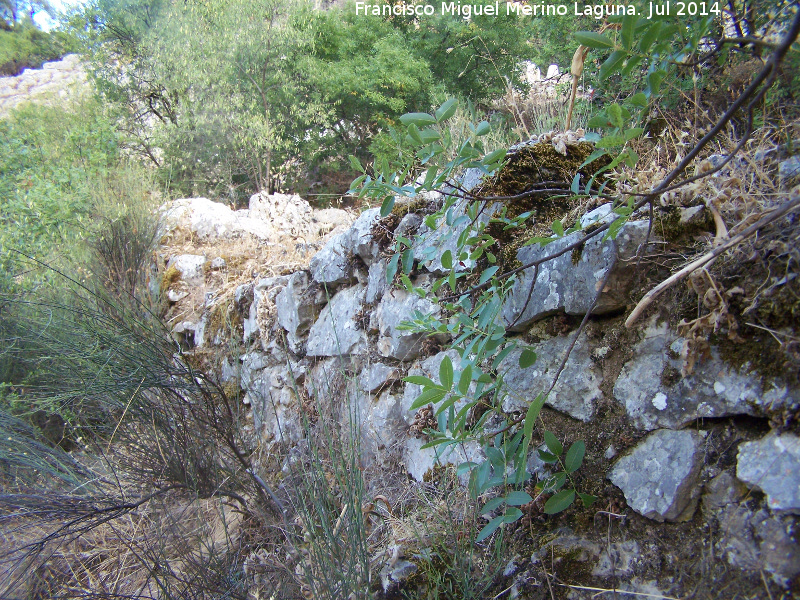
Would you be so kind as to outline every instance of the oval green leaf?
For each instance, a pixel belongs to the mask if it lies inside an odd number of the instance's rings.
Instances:
[[[519,360],[519,364],[520,368],[524,369],[529,367],[533,365],[537,359],[537,356],[535,352],[528,348],[525,348],[520,355]]]
[[[458,102],[456,98],[451,98],[441,105],[435,112],[435,118],[436,122],[440,123],[452,117],[455,113],[457,109]]]
[[[601,80],[604,80],[617,71],[629,54],[623,50],[615,50],[606,60],[601,66],[599,74]]]
[[[430,379],[426,377],[414,375],[403,378],[403,381],[409,383],[426,387],[437,388],[441,387],[436,384]]]
[[[533,402],[531,402],[527,411],[524,423],[524,435],[526,439],[530,439],[536,420],[543,406],[546,397],[544,394],[540,393]]]
[[[532,501],[532,497],[527,493],[523,491],[511,491],[505,498],[506,503],[511,506],[522,506]]]
[[[412,248],[407,248],[402,254],[402,265],[404,273],[408,274],[412,272],[414,261],[414,252]]]
[[[440,389],[427,389],[412,403],[411,410],[414,410],[428,404],[436,404],[444,398],[445,392]]]
[[[381,212],[380,210],[381,217],[385,217],[389,215],[394,206],[395,202],[394,196],[387,196],[384,200],[381,206]]]
[[[563,446],[553,433],[549,431],[545,430],[544,433],[544,437],[545,443],[548,449],[553,455],[558,456],[562,454],[563,450]]]
[[[446,354],[440,365],[439,372],[439,377],[443,388],[447,390],[451,389],[453,384],[453,367],[451,359]]]
[[[505,503],[505,499],[501,497],[497,497],[490,500],[484,505],[479,514],[486,514],[495,510],[501,506]]]
[[[501,515],[491,520],[479,533],[476,539],[476,543],[481,542],[492,534],[503,522],[504,517]]]
[[[571,505],[575,498],[575,489],[571,490],[563,490],[554,495],[545,503],[544,510],[545,514],[556,514],[563,511]]]
[[[412,140],[418,144],[422,144],[423,140],[420,134],[420,131],[416,124],[413,123],[408,126],[408,133]]]
[[[614,48],[614,42],[606,36],[595,32],[582,31],[575,33],[575,37],[580,44],[589,48],[604,49]]]
[[[582,463],[585,453],[585,444],[583,440],[578,440],[572,444],[567,452],[564,464],[564,468],[568,473],[572,473],[578,470]]]
[[[426,113],[408,113],[401,116],[400,120],[404,125],[408,126],[412,124],[418,127],[430,125],[436,123],[435,117]]]
[[[450,250],[446,250],[442,255],[441,260],[442,266],[446,269],[452,269],[453,265],[452,253]]]
[[[350,155],[349,158],[350,164],[353,169],[363,173],[365,171],[364,170],[358,158],[353,155]]]
[[[506,523],[512,523],[520,519],[523,513],[520,509],[513,507],[507,509],[505,514],[503,517],[503,521]]]
[[[472,379],[472,366],[470,363],[462,372],[460,376],[458,385],[458,389],[461,394],[466,395],[469,389]]]

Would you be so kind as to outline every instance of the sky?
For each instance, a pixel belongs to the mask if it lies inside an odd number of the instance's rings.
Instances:
[[[53,19],[45,11],[39,11],[34,14],[33,19],[36,24],[44,31],[48,31],[58,25],[58,21]],[[85,4],[87,0],[51,0],[51,4],[56,11],[57,12],[61,12],[69,8]]]

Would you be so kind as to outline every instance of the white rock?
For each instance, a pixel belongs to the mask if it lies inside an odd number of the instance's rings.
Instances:
[[[251,235],[263,240],[274,240],[277,236],[276,230],[268,223],[260,219],[250,216],[250,211],[233,211],[226,205],[203,198],[178,199],[165,207],[164,213],[167,224],[170,228],[182,228],[188,230],[200,241],[212,241],[216,239],[231,239],[247,235]]]
[[[206,261],[205,256],[185,254],[171,257],[167,264],[167,269],[174,268],[180,272],[181,276],[181,280],[192,286],[199,286],[203,284],[204,280],[204,266]]]

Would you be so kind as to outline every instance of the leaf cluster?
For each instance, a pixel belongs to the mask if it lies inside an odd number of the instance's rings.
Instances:
[[[503,313],[504,302],[516,279],[502,273],[492,250],[496,240],[486,229],[489,222],[501,222],[507,228],[523,227],[530,213],[509,220],[501,210],[497,217],[484,199],[470,197],[457,187],[457,173],[468,167],[490,176],[502,167],[506,150],[487,152],[480,140],[492,130],[487,121],[471,125],[471,136],[456,147],[452,159],[447,160],[453,140],[447,135],[446,121],[456,113],[456,100],[450,99],[432,113],[408,113],[399,119],[406,127],[406,143],[416,151],[407,155],[403,170],[368,173],[356,157],[351,157],[353,167],[363,172],[351,185],[352,192],[381,202],[381,215],[388,215],[397,199],[432,191],[445,192],[441,209],[425,217],[427,229],[442,232],[438,246],[430,244],[421,234],[414,240],[400,236],[395,240],[394,253],[388,264],[387,281],[392,282],[399,273],[400,284],[410,293],[426,298],[448,289],[448,299],[437,298],[445,310],[445,319],[418,312],[400,328],[450,339],[449,347],[459,355],[456,363],[447,353],[441,360],[437,379],[419,375],[405,377],[406,382],[421,388],[410,409],[433,405],[438,428],[425,431],[430,439],[422,448],[435,448],[438,456],[455,446],[477,440],[483,447],[488,459],[481,463],[467,462],[458,467],[459,476],[469,474],[471,493],[476,499],[498,487],[502,494],[486,503],[483,510],[487,513],[504,508],[478,535],[478,541],[485,539],[502,524],[514,522],[523,515],[518,507],[533,500],[522,488],[528,482],[527,459],[536,423],[547,396],[542,394],[532,401],[523,421],[509,422],[500,407],[507,392],[503,377],[508,357],[517,345],[508,337]],[[565,458],[549,432],[544,433],[553,446],[547,456],[564,467],[540,491],[554,494],[547,506],[548,512],[559,512],[571,504],[577,495],[574,485],[567,491],[562,490],[568,478],[578,469],[583,457],[583,444],[574,443]],[[412,277],[416,263],[431,260],[439,256],[444,274],[434,281],[430,290],[415,286]],[[519,356],[520,368],[527,368],[534,364],[537,355],[526,347]],[[413,184],[406,183],[415,166],[427,169]],[[553,226],[556,237],[546,239],[543,244],[566,234],[560,222]],[[463,287],[467,280],[478,283],[469,290]],[[584,494],[583,503],[588,506],[594,499]],[[442,245],[453,244],[442,252]]]

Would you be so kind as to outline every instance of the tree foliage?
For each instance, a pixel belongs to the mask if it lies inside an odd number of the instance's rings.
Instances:
[[[127,116],[120,110],[132,147],[160,166],[168,177],[187,191],[223,195],[262,189],[284,189],[318,180],[324,171],[349,170],[341,157],[352,153],[367,158],[367,150],[376,135],[394,125],[404,112],[430,109],[437,99],[453,94],[484,103],[520,81],[522,60],[533,56],[527,32],[516,17],[477,17],[468,22],[457,16],[426,17],[419,20],[357,15],[353,4],[320,10],[307,1],[205,2],[164,3],[160,0],[101,0],[85,13],[86,39],[93,52],[96,78],[105,97],[132,112]]]

